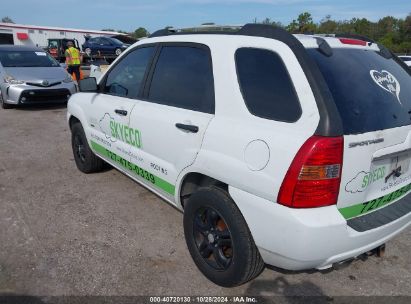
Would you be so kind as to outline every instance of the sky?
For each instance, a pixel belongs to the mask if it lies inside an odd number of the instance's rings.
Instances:
[[[206,22],[212,22],[222,25],[239,25],[251,22],[256,19],[261,21],[266,18],[286,24],[297,18],[300,13],[306,11],[311,13],[315,22],[318,22],[327,15],[337,20],[348,20],[355,17],[360,18],[364,17],[373,21],[388,15],[404,18],[411,12],[411,0],[340,0],[336,1],[326,0],[189,0],[104,0],[97,1],[85,0],[69,0],[65,1],[51,0],[16,0],[10,1],[2,0],[0,11],[0,17],[9,16],[16,23],[45,26],[69,27],[74,28],[100,30],[106,28],[111,28],[117,30],[133,31],[139,27],[144,27],[151,32],[169,25],[178,28],[196,26]]]

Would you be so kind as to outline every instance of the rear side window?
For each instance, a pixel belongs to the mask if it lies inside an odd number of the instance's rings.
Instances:
[[[243,97],[248,108],[251,113],[256,116],[272,120],[288,122],[295,122],[301,117],[301,109],[299,101],[290,77],[282,60],[276,53],[267,50],[252,48],[241,48],[236,51],[235,56],[238,78]]]
[[[212,68],[210,53],[209,49],[205,47],[177,46],[164,46],[157,61],[148,96],[149,101],[170,106],[208,113],[214,113],[214,88]]]
[[[146,47],[144,48],[140,48],[130,52],[109,72],[104,88],[105,93],[118,96],[130,98],[135,98],[138,96],[147,66],[153,54],[154,47]]]
[[[329,87],[341,117],[345,134],[356,134],[398,127],[411,124],[411,79],[410,72],[406,70],[392,58],[387,60],[377,52],[369,50],[344,48],[335,48],[331,57],[325,56],[316,49],[308,49],[309,54],[315,59]]]

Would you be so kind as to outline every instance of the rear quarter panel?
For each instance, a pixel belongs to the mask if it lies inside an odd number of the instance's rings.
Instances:
[[[224,182],[230,185],[274,202],[276,202],[278,193],[284,177],[295,155],[304,142],[314,134],[319,122],[319,114],[315,100],[307,79],[295,56],[288,46],[279,41],[269,39],[243,36],[244,37],[219,37],[209,44],[212,54],[215,86],[216,106],[215,118],[211,122],[206,132],[201,149],[194,164],[180,174],[178,184],[179,184],[187,172],[199,172]],[[252,115],[248,110],[243,99],[237,78],[235,60],[235,51],[242,47],[251,47],[267,49],[277,53],[283,60],[293,82],[302,107],[302,115],[296,123],[287,123],[260,118]],[[265,142],[269,149],[269,158],[264,168],[260,170],[253,170],[245,160],[245,151],[248,144],[256,140]]]

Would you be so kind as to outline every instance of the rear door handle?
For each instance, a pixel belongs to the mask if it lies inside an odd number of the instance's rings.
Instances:
[[[187,131],[193,133],[197,133],[199,131],[199,127],[198,126],[185,124],[180,123],[176,123],[175,126],[179,129]]]
[[[115,113],[123,116],[127,116],[127,112],[128,113],[126,110],[116,109],[115,109]]]

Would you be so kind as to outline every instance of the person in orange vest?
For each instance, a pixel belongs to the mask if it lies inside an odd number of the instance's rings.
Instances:
[[[81,59],[80,52],[76,47],[75,49],[73,42],[68,40],[67,44],[67,48],[65,52],[66,62],[67,68],[67,72],[71,75],[74,73],[76,80],[78,81],[81,79],[80,70]]]

